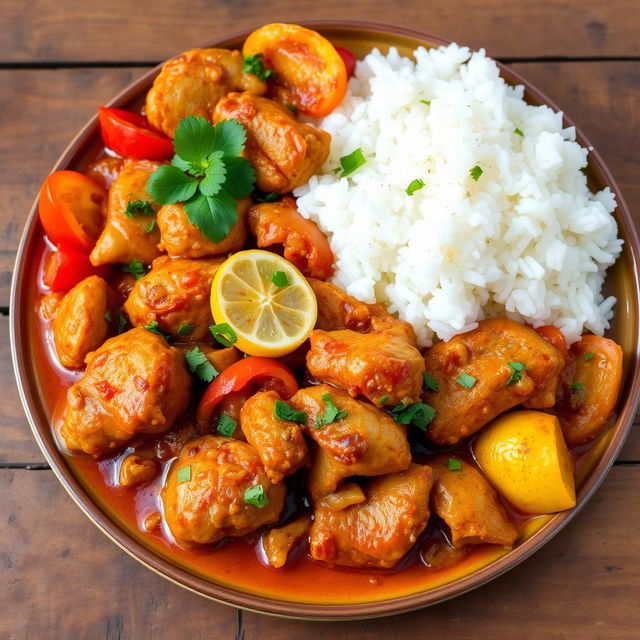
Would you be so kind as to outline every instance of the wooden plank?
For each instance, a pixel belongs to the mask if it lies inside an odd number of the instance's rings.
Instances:
[[[524,628],[528,638],[564,638],[577,637],[618,639],[635,637],[640,620],[635,594],[640,588],[638,532],[640,528],[640,512],[632,507],[637,501],[640,467],[617,467],[587,507],[564,531],[524,564],[479,590],[430,609],[392,618],[327,625],[270,618],[244,612],[243,629],[236,637],[236,612],[178,588],[135,562],[104,537],[70,500],[50,471],[0,470],[0,552],[0,609],[11,614],[0,617],[0,638],[49,638],[54,629],[56,638],[175,638],[177,620],[181,637],[193,639],[289,640],[362,640],[439,637],[476,638],[478,628],[490,630],[492,638],[520,637]]]
[[[166,639],[179,637],[191,640],[231,640],[236,636],[237,612],[233,609],[196,596],[158,576],[125,554],[92,525],[67,495],[51,471],[0,470],[0,500],[2,516],[0,520],[0,608],[5,614],[0,617],[0,638],[105,638],[112,640],[127,638]]]
[[[97,61],[158,61],[217,36],[243,29],[250,29],[267,22],[324,19],[361,20],[392,24],[426,31],[475,47],[485,47],[492,55],[501,57],[582,56],[631,56],[640,54],[640,40],[637,36],[637,26],[640,16],[638,0],[575,0],[567,1],[547,0],[531,3],[517,3],[510,0],[495,0],[489,4],[472,0],[452,0],[442,3],[426,3],[416,0],[403,1],[401,12],[396,4],[383,0],[369,0],[365,3],[326,0],[321,3],[311,0],[297,0],[293,13],[290,0],[245,0],[241,6],[234,2],[197,2],[186,8],[172,0],[156,0],[151,12],[146,4],[114,0],[107,5],[96,0],[87,0],[80,11],[72,0],[51,3],[46,0],[33,0],[26,12],[20,0],[4,0],[3,5],[3,28],[0,34],[0,62]]]

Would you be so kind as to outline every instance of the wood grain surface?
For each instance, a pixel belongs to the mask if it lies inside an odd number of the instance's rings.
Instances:
[[[9,289],[15,251],[27,213],[45,175],[81,125],[106,101],[152,64],[213,37],[266,22],[323,19],[368,20],[415,28],[464,43],[507,61],[565,109],[604,157],[640,224],[640,148],[640,2],[636,0],[541,0],[532,4],[502,0],[450,0],[442,2],[367,0],[352,2],[193,0],[190,4],[167,0],[149,3],[48,0],[0,0],[0,68],[0,313],[0,551],[0,638],[107,639],[338,640],[429,638],[589,638],[624,639],[638,637],[640,569],[640,429],[636,424],[614,468],[589,504],[557,537],[521,566],[477,591],[426,610],[382,620],[324,624],[281,620],[238,611],[197,597],[154,574],[123,553],[91,524],[59,485],[33,439],[19,402],[10,362],[8,327]]]

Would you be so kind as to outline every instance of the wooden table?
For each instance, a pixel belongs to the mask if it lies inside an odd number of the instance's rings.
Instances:
[[[8,342],[9,288],[15,250],[24,221],[42,180],[75,132],[100,106],[146,68],[175,53],[226,32],[274,21],[339,18],[388,22],[428,31],[473,47],[485,47],[489,54],[509,63],[564,107],[603,155],[640,222],[640,36],[640,1],[636,0],[541,0],[534,2],[451,0],[438,2],[371,0],[361,2],[290,0],[259,1],[197,0],[188,3],[166,0],[144,3],[55,0],[1,0],[0,59],[0,348],[0,615],[0,637],[49,639],[134,638],[280,640],[438,637],[457,638],[631,638],[640,635],[640,433],[634,429],[618,461],[593,499],[574,521],[541,551],[507,575],[474,592],[430,609],[384,620],[323,624],[273,619],[219,605],[182,590],[135,563],[92,526],[59,485],[32,438],[17,395],[11,369]]]

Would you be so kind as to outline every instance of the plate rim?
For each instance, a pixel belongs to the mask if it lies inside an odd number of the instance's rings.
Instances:
[[[59,481],[84,514],[110,539],[122,550],[158,575],[188,590],[220,603],[251,611],[280,617],[313,620],[348,620],[386,616],[418,609],[455,597],[483,585],[513,568],[532,555],[568,524],[583,507],[606,477],[631,429],[640,393],[640,369],[638,365],[638,344],[634,358],[636,366],[627,373],[631,380],[628,397],[623,400],[611,440],[581,488],[577,504],[569,511],[556,514],[524,543],[488,565],[468,575],[430,590],[381,601],[364,603],[322,604],[276,600],[209,581],[173,564],[142,544],[108,517],[92,499],[75,476],[57,447],[44,439],[41,432],[50,429],[47,417],[38,414],[39,399],[33,389],[34,381],[29,379],[25,346],[26,324],[23,318],[25,311],[19,301],[27,280],[26,257],[39,229],[36,197],[26,221],[16,255],[10,298],[10,343],[12,360],[21,402],[36,441]],[[523,84],[527,96],[562,113],[565,126],[575,126],[577,143],[589,150],[589,165],[598,171],[602,179],[616,195],[617,207],[616,214],[628,237],[627,247],[633,269],[635,299],[640,303],[640,246],[637,230],[621,191],[602,158],[582,132],[555,102],[513,69],[496,60],[502,76],[511,84]],[[450,41],[423,31],[366,21],[326,20],[306,20],[297,23],[316,30],[333,29],[355,32],[365,32],[411,38],[433,45],[447,45]],[[56,161],[51,171],[66,167],[86,146],[97,129],[97,115],[93,115],[79,131]],[[118,106],[136,98],[161,68],[162,62],[135,79],[105,105]],[[199,47],[213,47],[244,38],[254,29],[244,29],[209,40]],[[634,329],[638,333],[639,320],[637,318]]]

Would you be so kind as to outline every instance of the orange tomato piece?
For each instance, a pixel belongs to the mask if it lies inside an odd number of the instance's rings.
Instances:
[[[619,395],[622,377],[622,349],[612,340],[593,335],[584,335],[579,342],[572,345],[570,352],[571,361],[562,380],[561,395],[553,411],[559,418],[565,439],[569,446],[577,446],[594,440],[605,430],[613,414]]]
[[[293,24],[274,23],[261,27],[249,35],[243,46],[243,56],[250,56],[262,53],[264,66],[275,73],[269,80],[270,94],[283,104],[294,106],[302,113],[316,117],[326,115],[339,105],[345,95],[347,84],[347,73],[344,61],[333,45],[325,38],[315,31]]]

